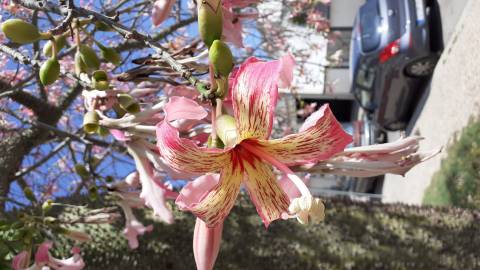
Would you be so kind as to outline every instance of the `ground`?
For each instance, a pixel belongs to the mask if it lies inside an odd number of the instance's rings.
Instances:
[[[445,49],[440,59],[432,79],[430,88],[425,92],[408,130],[412,134],[420,135],[426,138],[421,145],[421,150],[429,150],[447,146],[461,129],[467,125],[470,118],[478,114],[480,106],[480,80],[479,74],[480,46],[480,0],[459,1],[439,0],[440,9],[442,18]],[[441,154],[411,170],[405,177],[386,175],[383,191],[384,196],[383,201],[388,202],[402,202],[412,204],[421,204],[425,189],[429,186],[432,175],[441,167],[441,160],[447,154],[444,150]],[[389,140],[394,140],[398,133],[389,134]]]

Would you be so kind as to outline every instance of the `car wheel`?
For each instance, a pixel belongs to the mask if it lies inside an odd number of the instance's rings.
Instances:
[[[433,55],[414,60],[406,66],[405,71],[406,75],[412,77],[421,77],[430,76],[434,71],[436,64],[439,58]]]

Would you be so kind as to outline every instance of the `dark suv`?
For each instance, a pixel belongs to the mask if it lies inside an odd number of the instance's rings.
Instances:
[[[438,53],[441,49],[441,45],[436,46],[437,41],[432,38],[432,33],[437,32],[429,26],[442,27],[432,22],[432,18],[435,2],[426,0],[368,0],[358,11],[354,24],[350,49],[350,73],[352,84],[351,90],[362,108],[368,111],[379,126],[388,130],[397,130],[405,128],[410,118],[417,101],[430,76],[433,72],[438,58]]]

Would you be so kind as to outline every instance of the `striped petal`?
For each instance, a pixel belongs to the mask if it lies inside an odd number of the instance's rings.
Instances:
[[[240,187],[243,177],[241,166],[238,166],[241,161],[236,158],[236,154],[232,152],[232,157],[235,157],[235,162],[227,162],[224,164],[225,168],[221,172],[220,177],[220,181],[207,193],[203,197],[198,203],[190,203],[190,205],[184,205],[184,209],[188,209],[198,217],[205,222],[208,227],[214,227],[223,221],[229,213],[234,204],[240,190]]]
[[[256,138],[263,139],[267,139],[271,132],[273,121],[273,115],[278,97],[278,81],[282,67],[281,61],[262,62],[254,57],[248,59],[245,63],[241,65],[233,77],[232,97],[234,113],[237,124],[240,139]]]
[[[299,133],[286,136],[280,139],[270,140],[259,140],[258,143],[263,146],[263,150],[274,156],[279,161],[289,166],[315,162],[327,159],[343,150],[352,140],[351,136],[346,133],[329,108],[328,103],[313,114],[306,120]]]
[[[262,219],[267,228],[271,222],[282,217],[282,213],[288,212],[289,203],[289,199],[278,183],[277,179],[269,165],[256,158],[252,158],[243,162],[247,177],[245,183],[251,199],[256,207],[258,213]]]
[[[165,121],[164,121],[157,126],[157,145],[164,162],[171,168],[176,171],[180,172],[197,174],[201,174],[218,171],[227,163],[229,162],[229,153],[219,149],[198,147],[194,142],[188,139],[180,138],[178,130]]]

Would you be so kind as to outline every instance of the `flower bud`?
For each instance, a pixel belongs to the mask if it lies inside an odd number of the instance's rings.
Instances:
[[[16,43],[25,44],[32,43],[40,39],[46,39],[50,34],[45,34],[40,32],[37,27],[20,19],[10,19],[2,23],[2,30],[7,38]]]
[[[140,112],[140,106],[138,102],[131,96],[127,94],[119,94],[117,97],[121,108],[122,108],[128,112],[131,113],[136,113]]]
[[[55,36],[54,39],[56,51],[57,53],[63,48],[64,48],[67,43],[67,37],[64,35],[58,35],[60,36]],[[48,57],[51,57],[52,55],[52,50],[53,44],[52,40],[48,40],[50,41],[46,42],[43,48],[43,54]]]
[[[117,66],[121,63],[122,59],[121,55],[113,48],[106,47],[102,46],[100,49],[102,57],[109,62]]]
[[[53,200],[49,200],[51,199],[47,200],[42,204],[42,209],[43,213],[45,213],[49,212],[49,211],[53,206]]]
[[[79,46],[80,56],[81,58],[85,64],[88,68],[96,70],[99,69],[100,63],[100,61],[97,56],[95,50],[85,45],[81,45]]]
[[[87,67],[85,63],[83,61],[81,57],[81,55],[79,51],[78,51],[75,53],[74,62],[75,69],[75,73],[78,77],[81,73],[86,73],[87,69]]]
[[[226,77],[228,77],[234,66],[232,53],[227,44],[226,44],[220,40],[214,40],[209,50],[209,58],[210,62],[213,66],[214,71],[216,75],[220,75]]]
[[[223,26],[222,9],[221,4],[221,0],[201,0],[198,6],[198,22],[199,32],[202,39],[209,48],[215,40],[221,39]]]
[[[36,198],[33,192],[30,187],[25,187],[23,190],[25,197],[32,202],[36,202]]]
[[[58,78],[60,74],[60,66],[58,60],[55,58],[51,58],[47,60],[42,64],[42,65],[39,72],[41,82],[44,86],[49,85],[55,82]]]
[[[232,147],[236,144],[237,140],[237,135],[236,124],[235,120],[232,116],[226,114],[219,116],[216,120],[216,131],[217,135],[222,141],[224,143],[226,147]]]
[[[98,131],[97,129],[97,134],[103,137],[108,136],[110,134],[109,129],[106,128],[102,126],[99,126]]]
[[[91,186],[88,191],[89,197],[90,200],[95,201],[98,199],[98,192],[97,194],[98,188],[95,186]]]
[[[92,88],[99,90],[105,90],[109,88],[109,83],[107,73],[103,70],[98,70],[94,72],[92,76]]]
[[[96,28],[98,31],[109,32],[114,31],[114,29],[108,25],[103,22],[99,21],[96,21],[95,24]]]
[[[93,111],[88,111],[85,115],[84,117],[83,124],[84,131],[89,134],[93,134],[94,133],[98,130],[99,124],[99,116],[97,112]]]
[[[87,178],[89,175],[89,173],[85,166],[81,164],[76,164],[74,167],[75,173],[81,177],[83,178]]]

